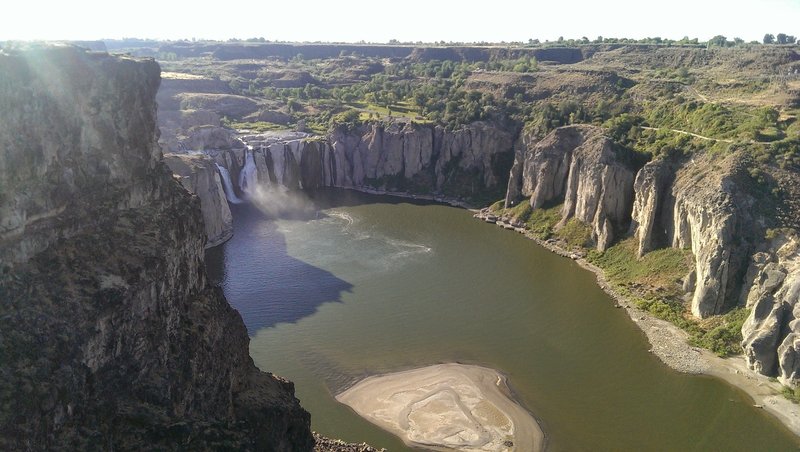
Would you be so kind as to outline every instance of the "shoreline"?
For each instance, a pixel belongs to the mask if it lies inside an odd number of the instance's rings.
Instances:
[[[330,189],[337,189],[350,190],[362,193],[375,195],[390,196],[399,198],[434,202],[460,208],[474,212],[478,212],[479,210],[467,203],[458,199],[444,196],[428,195],[415,194],[407,192],[399,192],[384,190],[370,188],[348,187],[340,187],[323,187]]]
[[[515,398],[507,376],[498,370],[478,365],[455,363],[441,363],[402,371],[368,376],[335,396],[336,400],[349,407],[364,419],[398,437],[409,446],[434,450],[483,450],[488,446],[491,450],[524,451],[543,451],[547,439],[538,419]],[[442,424],[444,418],[449,420]]]
[[[764,409],[794,434],[800,438],[800,406],[785,398],[781,393],[783,386],[777,381],[755,372],[747,367],[743,355],[721,358],[708,350],[693,346],[688,343],[688,334],[672,323],[657,318],[650,313],[638,308],[626,297],[613,289],[606,278],[603,270],[589,262],[584,257],[561,248],[555,241],[546,241],[534,235],[526,229],[503,222],[501,218],[487,218],[479,213],[473,216],[488,223],[493,223],[502,228],[517,232],[555,254],[574,260],[579,266],[595,275],[598,286],[615,301],[616,307],[623,308],[632,321],[646,336],[651,346],[650,352],[666,365],[672,369],[682,373],[715,377],[744,392],[752,399],[754,407]]]

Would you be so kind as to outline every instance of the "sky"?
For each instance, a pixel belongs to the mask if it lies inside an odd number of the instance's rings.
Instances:
[[[765,33],[784,33],[800,37],[800,0],[546,0],[470,0],[454,1],[420,0],[371,1],[355,0],[262,0],[258,1],[226,0],[213,2],[177,0],[5,0],[0,8],[0,40],[87,40],[131,37],[161,39],[244,39],[256,37],[282,41],[371,42],[387,42],[392,39],[415,42],[451,41],[455,42],[555,40],[560,36],[567,38],[627,37],[632,38],[657,37],[679,39],[685,36],[706,40],[715,35],[761,41]]]

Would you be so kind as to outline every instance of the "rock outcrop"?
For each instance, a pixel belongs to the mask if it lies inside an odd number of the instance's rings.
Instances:
[[[736,153],[714,163],[709,156],[698,157],[686,164],[678,172],[670,195],[674,198],[672,210],[672,225],[668,233],[672,246],[678,248],[691,249],[695,259],[694,286],[691,308],[693,315],[702,318],[723,312],[735,305],[741,291],[748,258],[753,249],[753,237],[758,229],[750,213],[755,203],[748,189],[750,178],[746,171],[747,157],[740,153]]]
[[[748,365],[759,373],[778,377],[782,383],[795,386],[800,382],[800,238],[781,234],[770,242],[767,247],[753,256],[747,280],[753,282],[746,294],[746,305],[750,310],[750,314],[742,328],[743,338],[742,344]]]
[[[703,318],[725,312],[736,305],[743,287],[747,261],[753,250],[760,229],[752,211],[757,201],[750,190],[752,180],[747,170],[749,157],[743,153],[737,152],[723,158],[705,155],[690,158],[660,157],[648,163],[638,172],[634,186],[635,198],[632,216],[631,231],[637,239],[639,257],[655,249],[669,246],[692,250],[696,268],[685,278],[684,289],[692,294],[691,308],[693,315]]]
[[[722,313],[735,305],[743,286],[743,277],[760,228],[752,212],[756,201],[750,192],[751,178],[747,170],[749,157],[740,151],[724,158],[700,156],[682,161],[674,157],[661,157],[648,163],[636,173],[636,158],[623,150],[616,150],[600,128],[580,125],[560,127],[539,141],[523,138],[526,150],[518,153],[510,177],[505,203],[506,208],[529,196],[531,208],[536,209],[563,202],[561,226],[572,217],[592,227],[592,240],[601,252],[626,233],[634,234],[638,241],[638,255],[667,246],[692,250],[695,257],[695,269],[686,279],[685,289],[692,294],[691,313],[700,318]]]
[[[195,154],[164,154],[164,161],[188,191],[198,196],[205,226],[207,240],[206,247],[216,246],[228,240],[233,235],[232,217],[218,168],[213,160],[204,154],[193,153]]]
[[[633,185],[635,170],[632,157],[624,150],[615,148],[612,142],[599,127],[580,125],[558,128],[522,153],[518,153],[515,164],[518,174],[512,174],[506,201],[507,205],[515,203],[518,191],[519,196],[530,197],[530,206],[535,209],[564,201],[561,225],[574,218],[592,227],[592,238],[598,250],[603,251],[621,234],[627,231],[633,199]]]
[[[199,202],[181,187],[164,164],[157,143],[155,96],[160,75],[158,64],[61,47],[0,54],[0,232],[0,450],[96,449],[139,450],[143,449],[311,451],[314,441],[309,428],[309,415],[299,405],[290,382],[257,370],[248,354],[248,336],[240,316],[207,281],[203,261],[205,238]]]
[[[659,158],[648,163],[637,173],[634,185],[634,202],[632,214],[631,231],[636,237],[638,242],[638,257],[640,258],[652,250],[671,245],[671,241],[667,237],[667,231],[671,229],[671,213],[669,209],[673,204],[671,196],[671,189],[674,181],[676,168],[674,163],[665,158]]]

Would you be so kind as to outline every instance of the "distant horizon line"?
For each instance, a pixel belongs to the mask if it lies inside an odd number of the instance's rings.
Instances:
[[[129,42],[152,43],[191,43],[246,44],[274,44],[359,45],[404,46],[430,45],[435,46],[507,46],[511,45],[532,46],[547,44],[580,45],[619,44],[637,44],[650,45],[669,44],[704,45],[720,36],[730,39],[742,39],[737,37],[726,37],[722,35],[717,35],[706,40],[685,36],[679,39],[665,38],[658,36],[639,38],[616,37],[605,38],[601,36],[591,39],[584,36],[580,38],[561,38],[554,40],[541,40],[533,38],[526,41],[488,41],[484,40],[474,41],[447,41],[443,40],[435,41],[402,41],[394,39],[387,41],[329,41],[317,40],[311,41],[268,39],[261,37],[217,39],[211,38],[145,38],[133,37],[111,38],[71,39],[0,39],[0,43],[91,42]],[[741,40],[740,44],[765,44],[760,40]],[[783,45],[790,46],[800,44],[800,41],[782,44],[773,43],[768,45]],[[785,34],[790,37],[794,35]],[[731,43],[736,41],[726,41]]]

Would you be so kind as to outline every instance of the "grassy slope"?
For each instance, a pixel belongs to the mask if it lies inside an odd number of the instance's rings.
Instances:
[[[702,320],[694,319],[688,312],[688,307],[683,298],[682,280],[691,270],[694,263],[691,251],[673,248],[666,248],[652,251],[640,259],[636,258],[636,242],[634,238],[628,238],[619,242],[602,253],[591,249],[590,228],[574,218],[559,228],[562,205],[542,209],[532,210],[526,199],[510,209],[503,209],[503,202],[499,201],[490,207],[495,214],[523,222],[528,230],[541,239],[556,239],[567,249],[580,251],[587,256],[587,260],[603,270],[607,279],[617,291],[630,299],[634,304],[660,318],[671,322],[690,333],[691,344],[709,349],[721,356],[727,356],[741,353],[741,327],[747,315],[747,310],[739,308],[725,314]]]

